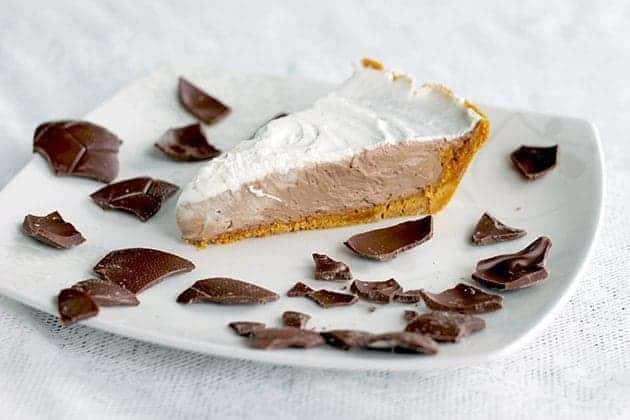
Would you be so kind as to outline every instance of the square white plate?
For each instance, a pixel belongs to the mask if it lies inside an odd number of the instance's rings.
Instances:
[[[493,135],[474,161],[450,205],[435,218],[434,239],[386,263],[373,262],[355,257],[342,244],[351,234],[395,223],[399,220],[321,231],[301,232],[210,247],[200,251],[180,241],[174,218],[175,198],[168,201],[154,218],[144,224],[125,212],[104,211],[92,203],[88,195],[104,185],[87,179],[53,176],[46,162],[38,155],[0,192],[3,222],[0,226],[0,293],[54,315],[58,291],[92,275],[91,267],[110,250],[137,246],[163,249],[191,259],[198,266],[193,272],[169,278],[140,295],[139,307],[104,308],[98,316],[83,323],[93,327],[150,342],[214,355],[301,366],[353,369],[418,369],[468,364],[511,352],[533,336],[569,296],[586,261],[599,224],[604,186],[601,145],[595,128],[590,123],[575,119],[483,106],[493,124]],[[505,309],[484,315],[488,328],[456,344],[441,345],[438,356],[399,355],[376,352],[345,352],[327,347],[306,350],[261,351],[248,348],[245,340],[233,334],[226,324],[238,320],[262,321],[276,326],[283,311],[291,309],[312,314],[310,328],[361,328],[375,333],[403,329],[402,311],[411,305],[390,304],[369,312],[370,303],[360,302],[350,307],[322,309],[304,298],[288,298],[283,294],[299,279],[318,287],[341,287],[337,284],[311,281],[311,252],[322,252],[349,263],[357,279],[372,280],[395,278],[406,288],[423,288],[438,292],[469,279],[475,264],[481,258],[521,249],[539,235],[548,235],[554,242],[547,265],[551,275],[543,285],[505,294]],[[108,127],[125,141],[120,151],[121,171],[117,180],[146,174],[184,186],[204,163],[183,163],[167,160],[152,145],[166,129],[193,121],[176,100],[176,78],[182,74],[231,106],[233,113],[224,121],[205,129],[212,143],[225,150],[251,135],[260,125],[279,112],[299,110],[330,89],[329,84],[264,76],[223,76],[198,68],[165,68],[126,87],[85,118]],[[196,280],[214,276],[230,276],[260,284],[283,295],[279,301],[263,306],[178,305],[174,298]],[[87,242],[71,250],[53,250],[25,236],[19,228],[26,213],[43,215],[56,209],[86,236]],[[560,144],[559,166],[541,180],[527,182],[510,166],[509,153],[522,144],[547,145]],[[469,244],[470,231],[485,210],[508,224],[528,230],[528,236],[520,240],[486,247],[475,247]]]

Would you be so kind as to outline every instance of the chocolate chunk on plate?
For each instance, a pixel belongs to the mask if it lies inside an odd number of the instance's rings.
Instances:
[[[279,295],[265,288],[244,281],[228,278],[219,277],[200,280],[196,282],[192,286],[181,293],[177,298],[177,302],[185,304],[192,303],[244,304],[261,304],[271,302],[278,299]]]
[[[319,333],[313,331],[290,327],[282,328],[269,328],[256,331],[253,335],[251,342],[252,347],[260,349],[278,349],[291,347],[296,348],[310,348],[324,344],[324,340]]]
[[[132,293],[136,294],[156,284],[163,279],[173,274],[188,272],[195,268],[193,263],[176,255],[159,250],[144,248],[129,248],[112,251],[99,261],[92,270],[102,278],[117,284],[123,287]]]
[[[518,239],[526,235],[526,231],[521,229],[510,227],[504,224],[492,216],[488,213],[484,213],[478,222],[471,237],[473,243],[477,245],[488,245],[500,242]]]
[[[410,321],[412,320],[419,315],[418,312],[411,310],[405,310],[403,314],[403,316],[406,321]]]
[[[314,291],[311,287],[302,282],[298,282],[287,292],[287,296],[290,297],[301,297],[306,296],[310,293]]]
[[[311,317],[310,315],[299,312],[293,311],[285,311],[282,315],[282,319],[284,326],[288,327],[303,328],[306,326]]]
[[[320,333],[328,345],[344,350],[351,350],[365,347],[374,335],[368,332],[356,330],[332,330],[330,331],[322,332]]]
[[[481,313],[494,311],[502,308],[503,298],[500,296],[487,293],[480,289],[463,283],[460,283],[455,287],[436,294],[424,291],[422,293],[422,297],[426,305],[431,309],[438,311],[447,311],[472,314],[473,313]]]
[[[257,322],[239,321],[229,323],[229,327],[233,329],[236,334],[240,336],[250,337],[256,332],[265,329],[266,325],[263,323]]]
[[[91,297],[92,300],[99,306],[135,306],[140,303],[134,294],[118,284],[108,280],[98,279],[86,279],[75,284],[70,288],[82,291]]]
[[[528,287],[544,280],[548,277],[548,273],[544,266],[546,258],[551,247],[551,242],[549,238],[545,237],[539,237],[524,249],[516,253],[500,255],[482,260],[477,265],[476,270],[471,277],[484,286],[500,289],[509,290]]]
[[[354,304],[358,299],[356,295],[338,292],[324,289],[321,289],[310,293],[306,295],[307,297],[315,302],[320,306],[324,308],[328,308],[342,306],[346,306]]]
[[[415,333],[403,331],[404,332],[395,332],[376,335],[369,339],[366,348],[371,350],[390,351],[398,353],[410,353],[433,354],[438,353],[438,345],[434,340],[427,336]]]
[[[523,146],[511,153],[511,160],[515,166],[525,178],[533,180],[541,177],[550,171],[556,166],[557,162],[558,145],[547,147]]]
[[[323,254],[313,253],[312,256],[315,264],[314,273],[314,278],[321,280],[348,280],[353,278],[349,267],[345,263],[331,259],[331,258]]]
[[[401,303],[407,304],[416,303],[422,300],[422,295],[423,291],[419,289],[413,289],[411,290],[401,291],[394,296],[394,300]]]
[[[390,303],[398,293],[402,292],[402,288],[398,282],[394,279],[390,279],[385,281],[368,281],[354,280],[351,286],[351,291],[363,299],[383,304]]]
[[[207,124],[211,124],[228,115],[230,111],[228,107],[218,100],[214,98],[187,80],[180,77],[178,85],[178,94],[180,102],[187,111]]]
[[[472,315],[441,311],[434,311],[425,314],[414,316],[405,329],[405,331],[422,334],[430,337],[437,341],[444,342],[456,342],[467,335],[485,328],[485,321],[478,317]]]
[[[67,249],[82,243],[86,240],[78,230],[70,223],[66,222],[56,210],[43,217],[32,215],[27,215],[23,221],[22,228],[25,233],[41,242],[53,247]]]
[[[122,141],[115,135],[103,127],[86,121],[62,120],[49,122],[39,125],[34,134],[33,148],[35,152],[39,153],[48,161],[56,176],[72,175],[91,178],[107,183],[116,178],[119,170],[119,164],[117,154]]]
[[[166,131],[160,139],[155,143],[155,147],[173,160],[182,161],[191,161],[208,160],[218,156],[222,153],[208,142],[199,123],[177,128],[172,128]]]
[[[71,288],[61,290],[61,291],[58,297],[58,309],[61,319],[61,321],[64,326],[68,326],[87,318],[95,316],[98,314],[98,307],[91,297],[82,290]]]
[[[421,219],[405,222],[385,228],[373,230],[355,235],[349,238],[344,244],[357,254],[363,257],[380,261],[386,261],[392,259],[402,252],[417,246],[429,240],[432,236],[432,216],[427,216]]]
[[[149,177],[138,177],[114,183],[104,187],[91,194],[93,201],[104,209],[118,209],[130,212],[134,214],[142,221],[146,221],[156,214],[160,209],[163,202],[171,196],[178,190],[177,186],[168,182],[160,180],[155,180]]]

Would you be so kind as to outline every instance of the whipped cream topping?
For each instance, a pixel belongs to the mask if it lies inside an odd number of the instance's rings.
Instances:
[[[481,118],[475,111],[467,107],[464,100],[454,95],[446,87],[436,84],[417,85],[410,77],[392,72],[359,67],[350,79],[328,95],[317,100],[310,108],[272,121],[259,129],[253,139],[244,141],[225,154],[208,162],[200,171],[195,180],[185,188],[179,199],[179,205],[192,204],[200,202],[229,190],[236,191],[245,185],[252,194],[263,197],[265,193],[248,185],[270,174],[278,173],[282,174],[314,164],[339,161],[365,151],[383,146],[412,142],[421,142],[459,138],[469,133]]]

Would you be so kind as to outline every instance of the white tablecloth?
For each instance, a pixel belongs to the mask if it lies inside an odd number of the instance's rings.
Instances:
[[[106,1],[47,1],[3,0],[0,6],[0,185],[4,185],[31,157],[32,130],[39,122],[59,117],[80,117],[125,84],[162,64],[184,61],[199,62],[243,72],[259,72],[340,81],[349,74],[349,62],[368,54],[426,80],[440,80],[479,102],[584,117],[599,125],[607,159],[608,187],[604,225],[593,257],[575,295],[550,327],[527,347],[505,359],[473,367],[418,373],[351,373],[274,367],[171,350],[80,327],[61,329],[56,319],[0,297],[0,418],[259,418],[513,418],[628,418],[630,411],[630,175],[630,3],[622,1],[460,2],[358,2],[354,1],[276,2]]]

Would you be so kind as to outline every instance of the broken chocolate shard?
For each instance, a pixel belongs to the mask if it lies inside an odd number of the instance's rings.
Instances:
[[[134,214],[143,222],[148,220],[160,210],[162,203],[179,189],[176,185],[160,180],[155,180],[149,177],[138,177],[114,183],[104,187],[91,194],[93,201],[104,209],[118,209],[130,212]]]
[[[178,85],[178,94],[180,102],[187,111],[207,124],[211,124],[228,115],[230,111],[228,107],[185,79],[180,77]]]
[[[422,334],[430,337],[439,342],[456,342],[467,335],[485,328],[485,321],[478,317],[472,315],[440,311],[435,311],[417,316],[411,319],[404,331]]]
[[[108,280],[100,279],[86,279],[75,284],[70,288],[82,291],[91,297],[92,300],[99,306],[135,306],[140,303],[134,294],[118,284]]]
[[[313,253],[312,256],[315,263],[314,274],[314,278],[321,280],[348,280],[353,278],[349,267],[342,262],[334,260],[323,254]]]
[[[324,344],[324,340],[319,333],[313,331],[290,327],[282,328],[269,328],[256,331],[253,335],[251,342],[251,346],[258,349],[278,349],[291,347],[296,348],[310,348]]]
[[[244,304],[262,304],[274,301],[278,299],[279,295],[267,289],[250,283],[235,279],[229,278],[218,277],[200,280],[196,282],[192,286],[181,293],[177,298],[177,302],[185,304],[192,303]]]
[[[136,294],[156,284],[161,280],[174,274],[188,272],[196,268],[192,262],[173,254],[159,250],[144,248],[129,248],[112,251],[99,261],[93,269],[95,273],[99,274],[103,279],[111,281],[123,287],[132,293]]]
[[[438,311],[448,311],[468,314],[489,312],[497,310],[502,308],[503,298],[500,296],[487,293],[480,289],[463,283],[460,283],[452,289],[448,289],[440,293],[436,294],[424,291],[422,293],[422,297],[426,305],[431,309]]]
[[[472,242],[477,245],[488,245],[500,242],[518,239],[525,236],[526,232],[525,230],[509,227],[487,213],[484,213],[481,217],[476,226],[472,235]]]
[[[551,247],[551,242],[549,238],[545,237],[539,237],[533,242],[521,251],[511,254],[500,255],[482,260],[477,265],[476,270],[472,276],[476,281],[485,286],[499,289],[508,290],[523,288],[531,286],[548,278],[548,273],[544,266],[546,258]]]
[[[403,316],[406,321],[410,321],[412,320],[419,315],[418,312],[411,310],[405,310],[403,314]]]
[[[191,161],[208,160],[218,156],[222,153],[209,143],[201,128],[201,124],[194,124],[177,128],[172,128],[166,131],[162,137],[155,143],[155,147],[172,159],[179,161]]]
[[[320,333],[328,345],[344,350],[351,350],[365,347],[374,335],[368,332],[356,330],[332,330],[330,331],[322,332]]]
[[[402,331],[404,332],[395,332],[376,335],[369,340],[366,347],[371,350],[390,351],[398,353],[411,353],[434,354],[438,352],[438,344],[430,337],[415,333]]]
[[[310,315],[294,311],[285,311],[282,315],[282,319],[284,326],[288,327],[301,328],[305,328],[308,322],[311,318]]]
[[[306,295],[307,297],[315,302],[320,306],[324,308],[328,308],[342,306],[346,306],[354,304],[358,299],[356,295],[338,292],[324,289],[321,289],[310,293]]]
[[[86,121],[60,120],[43,123],[35,130],[33,144],[34,151],[39,153],[48,161],[56,176],[72,175],[91,178],[107,183],[116,178],[119,168],[117,153],[122,142],[118,137],[103,127]]]
[[[419,289],[411,289],[413,290],[402,291],[398,293],[394,296],[394,300],[401,303],[407,304],[416,303],[422,300],[422,295],[423,291]]]
[[[311,287],[302,282],[298,282],[287,292],[287,296],[290,297],[301,297],[306,296],[310,293],[314,291]]]
[[[88,294],[78,289],[69,288],[61,290],[61,291],[58,297],[58,310],[60,315],[61,321],[64,326],[68,326],[87,318],[95,316],[98,314],[98,308],[96,304]]]
[[[43,217],[32,215],[27,215],[23,221],[22,228],[25,233],[41,242],[53,247],[67,249],[75,246],[86,241],[80,232],[76,230],[74,226],[70,223],[66,222],[58,212],[54,211]]]
[[[511,154],[511,159],[513,163],[523,176],[528,179],[533,180],[541,177],[553,169],[557,163],[557,159],[558,145],[547,147],[524,146],[524,145]]]
[[[351,292],[357,294],[360,298],[374,302],[384,304],[390,303],[398,293],[402,292],[402,288],[398,282],[394,279],[390,279],[385,281],[368,281],[354,280],[351,285]]]
[[[344,244],[357,254],[363,257],[380,261],[386,261],[392,259],[402,252],[417,246],[429,240],[432,236],[432,216],[427,216],[421,219],[405,222],[385,228],[373,230],[355,235],[349,238]]]
[[[264,323],[256,322],[238,321],[236,322],[231,322],[229,325],[237,335],[247,337],[253,336],[255,332],[265,329],[266,325]]]

